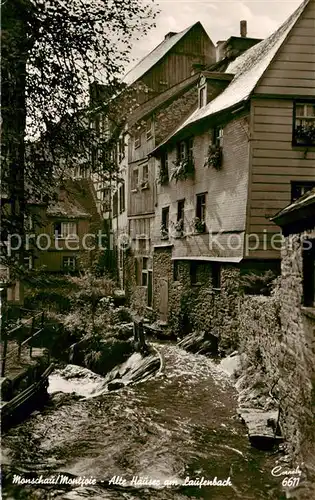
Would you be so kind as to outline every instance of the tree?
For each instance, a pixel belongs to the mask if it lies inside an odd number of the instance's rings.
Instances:
[[[3,218],[5,233],[1,236],[4,241],[9,232],[15,232],[23,237],[23,226],[26,209],[26,185],[34,197],[42,189],[43,181],[46,185],[52,179],[51,164],[55,165],[61,157],[73,158],[74,152],[81,148],[81,154],[91,142],[90,135],[94,133],[87,126],[86,114],[82,120],[82,111],[87,105],[89,87],[96,79],[106,85],[108,99],[121,90],[120,75],[129,58],[133,40],[145,35],[152,26],[155,15],[153,0],[129,0],[125,2],[118,0],[4,0],[2,6],[2,110],[3,124],[2,147],[2,187],[5,211]],[[41,150],[34,146],[34,140],[40,138]],[[23,259],[22,248],[18,258]]]

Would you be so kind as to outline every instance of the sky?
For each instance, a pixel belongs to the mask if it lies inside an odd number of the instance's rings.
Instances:
[[[231,36],[239,36],[241,19],[247,20],[247,36],[255,38],[266,38],[280,26],[302,2],[302,0],[250,0],[246,1],[228,0],[155,0],[161,12],[156,18],[156,27],[151,30],[147,36],[134,43],[132,54],[133,61],[126,71],[130,69],[143,57],[147,54],[164,39],[164,35],[170,31],[179,32],[199,20],[202,24],[215,45],[218,40],[225,40]]]

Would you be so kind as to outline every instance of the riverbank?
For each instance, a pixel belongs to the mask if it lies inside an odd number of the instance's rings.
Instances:
[[[3,498],[53,498],[63,500],[76,498],[119,499],[125,494],[132,500],[168,500],[192,498],[202,498],[216,500],[236,498],[252,500],[281,499],[280,480],[270,475],[275,463],[275,455],[253,449],[248,442],[244,427],[236,417],[237,395],[230,379],[214,361],[204,356],[186,352],[175,345],[158,343],[153,345],[163,355],[166,370],[158,376],[113,392],[99,393],[101,378],[87,371],[78,378],[74,373],[67,379],[68,393],[55,392],[51,393],[51,405],[42,413],[38,413],[22,425],[10,431],[3,439],[4,454],[7,458],[4,468]],[[97,481],[97,485],[86,487],[76,487],[49,485],[37,487],[12,485],[12,477],[16,471],[20,474],[49,476],[61,473],[73,478],[93,476]],[[134,477],[148,477],[161,483],[162,488],[138,487],[123,487],[109,482],[117,475],[129,481]],[[187,476],[191,480],[203,477],[208,480],[225,480],[230,476],[232,487],[184,485]],[[76,387],[86,387],[85,396],[69,392]],[[166,487],[165,481],[177,481],[177,486]],[[56,373],[61,381],[66,382],[63,373]]]

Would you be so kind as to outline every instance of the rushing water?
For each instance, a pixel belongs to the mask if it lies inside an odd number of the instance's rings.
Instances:
[[[188,498],[257,500],[282,498],[279,478],[274,478],[270,473],[277,457],[251,448],[246,437],[246,430],[235,416],[236,394],[228,378],[213,361],[205,357],[188,353],[173,345],[155,345],[165,358],[165,371],[154,378],[115,392],[104,392],[104,379],[82,368],[70,366],[53,374],[50,381],[51,402],[44,411],[36,412],[24,423],[10,430],[3,439],[5,483],[4,481],[3,498],[48,499],[134,499],[179,500]],[[40,486],[22,486],[12,485],[13,474],[23,474],[29,477],[42,475],[46,477],[59,473],[67,474],[71,477],[83,476],[97,478],[97,485],[75,487],[58,485]],[[232,486],[189,486],[182,484],[188,476],[191,480],[199,478],[224,480],[230,477]],[[153,488],[129,483],[136,476],[160,482]],[[114,476],[120,476],[128,482],[126,487],[107,483]],[[178,486],[164,487],[164,481],[174,480]]]

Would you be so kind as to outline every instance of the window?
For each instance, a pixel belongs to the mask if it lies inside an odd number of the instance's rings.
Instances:
[[[148,282],[148,259],[147,257],[143,257],[142,260],[142,274],[141,285],[143,286],[147,286]]]
[[[55,237],[61,239],[66,238],[70,239],[76,237],[77,233],[77,223],[73,222],[59,222],[54,225],[54,229]]]
[[[182,161],[186,159],[192,160],[193,158],[193,137],[190,138],[186,140],[178,142],[177,153],[177,157],[179,161]]]
[[[117,217],[118,213],[118,191],[116,191],[113,196],[113,217]]]
[[[131,186],[131,190],[134,191],[138,189],[139,177],[139,172],[138,168],[134,168],[132,171]]]
[[[149,178],[149,176],[148,165],[144,165],[142,171],[142,181],[143,183],[147,183]]]
[[[196,197],[196,217],[199,218],[201,222],[205,222],[206,216],[206,194],[204,193],[200,194],[199,193]]]
[[[119,163],[124,159],[125,155],[125,148],[124,137],[121,137],[118,142],[118,159]]]
[[[148,142],[153,136],[153,124],[152,120],[148,120],[146,124],[146,138]]]
[[[125,210],[125,185],[124,183],[120,186],[119,191],[119,209],[120,213],[124,212]]]
[[[212,140],[212,144],[217,147],[223,147],[223,128],[221,127],[216,127],[213,129]]]
[[[179,200],[177,206],[177,222],[181,221],[180,220],[184,221],[184,212],[185,200]]]
[[[110,209],[111,196],[111,192],[110,188],[105,188],[100,191],[100,198],[103,203],[103,210],[105,211],[109,211]]]
[[[187,154],[187,145],[186,141],[182,141],[179,143],[178,152],[178,157],[180,161],[184,160],[186,158]]]
[[[213,288],[218,289],[222,288],[221,287],[221,264],[216,262],[215,262],[213,263],[212,264],[212,284]]]
[[[298,101],[294,103],[294,116],[293,139],[293,145],[300,146],[315,146],[315,101],[303,102]]]
[[[137,131],[135,132],[134,141],[134,145],[135,149],[139,148],[141,145],[141,131]]]
[[[162,208],[162,221],[161,226],[162,224],[162,229],[163,231],[168,233],[169,227],[169,207],[166,207]]]
[[[303,246],[303,304],[307,307],[315,307],[315,240],[313,239],[311,240],[305,240]]]
[[[29,231],[33,229],[33,217],[30,215],[24,215],[24,227],[25,231]]]
[[[315,181],[292,181],[291,184],[291,202],[293,202],[302,196],[307,192],[315,188]]]
[[[199,106],[200,108],[205,106],[207,103],[207,90],[206,86],[204,86],[199,89]]]
[[[198,261],[191,261],[190,264],[190,281],[191,285],[200,285],[203,283],[207,283],[209,279],[210,273],[209,263],[202,262]]]
[[[71,256],[66,256],[68,257],[63,257],[63,270],[68,271],[74,271],[76,268],[76,258]]]

